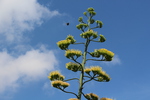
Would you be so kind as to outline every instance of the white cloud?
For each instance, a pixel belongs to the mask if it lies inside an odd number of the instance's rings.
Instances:
[[[33,49],[29,51],[28,51],[23,55],[21,55],[17,57],[13,57],[12,55],[5,51],[0,52],[0,93],[3,93],[8,90],[14,90],[18,87],[19,87],[21,83],[25,83],[33,81],[35,81],[39,80],[44,77],[47,77],[48,72],[52,70],[54,70],[54,66],[56,66],[58,62],[57,61],[55,57],[54,52],[49,50],[40,48],[41,49]]]
[[[107,66],[119,65],[121,64],[121,61],[118,55],[115,55],[112,61],[108,62],[101,62],[104,64],[109,65]]]
[[[8,42],[13,42],[17,40],[17,41],[22,39],[23,32],[34,29],[35,25],[40,25],[42,22],[43,18],[50,18],[54,16],[59,15],[59,12],[57,11],[51,11],[47,8],[42,5],[41,5],[36,1],[38,0],[0,0],[0,30],[1,42],[5,40]]]

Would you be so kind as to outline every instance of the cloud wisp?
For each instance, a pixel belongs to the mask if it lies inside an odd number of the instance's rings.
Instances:
[[[54,70],[54,65],[55,67],[58,63],[55,57],[54,52],[49,50],[44,49],[33,49],[29,51],[28,51],[23,55],[21,55],[17,57],[16,58],[12,56],[7,52],[6,51],[0,52],[0,94],[6,92],[4,91],[14,90],[21,85],[20,84],[20,83],[24,83],[36,81],[41,79],[44,77],[46,77],[48,72],[52,70]]]
[[[108,66],[120,65],[121,63],[121,61],[118,55],[115,55],[112,61],[108,62],[101,62],[104,64]]]
[[[58,11],[51,11],[47,8],[37,2],[37,0],[0,0],[0,34],[0,42],[10,42],[8,43],[16,42],[20,41],[22,38],[23,33],[26,31],[33,30],[35,26],[40,25],[42,24],[43,19],[47,18],[51,18],[55,16],[60,15]]]

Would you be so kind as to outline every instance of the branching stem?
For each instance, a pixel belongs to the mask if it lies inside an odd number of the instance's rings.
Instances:
[[[63,89],[59,87],[58,89],[59,89],[64,92],[67,93],[68,93],[75,95],[78,99],[78,95],[73,92],[70,92],[66,91]]]

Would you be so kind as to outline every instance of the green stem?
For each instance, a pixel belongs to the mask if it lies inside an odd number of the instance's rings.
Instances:
[[[81,98],[83,94],[82,90],[83,88],[83,83],[84,73],[84,69],[86,62],[86,56],[88,52],[87,50],[88,48],[89,42],[90,44],[90,40],[91,39],[87,38],[85,43],[85,47],[83,55],[82,66],[82,70],[80,76],[79,86],[78,95],[78,99],[81,100]],[[88,22],[88,30],[90,30],[90,22]],[[89,20],[91,20],[91,16],[89,16]]]
[[[90,41],[91,40],[87,39],[85,44],[85,48],[83,56],[82,66],[82,70],[80,75],[79,88],[78,95],[78,99],[81,100],[82,93],[83,85],[83,81],[84,73],[84,69],[86,61],[87,49],[90,42]]]

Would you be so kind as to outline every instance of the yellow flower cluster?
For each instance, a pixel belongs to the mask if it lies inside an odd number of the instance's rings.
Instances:
[[[75,56],[78,57],[80,57],[82,54],[82,52],[78,50],[70,49],[71,50],[66,50],[65,55],[67,58],[71,58]]]
[[[62,80],[63,81],[65,77],[62,75],[61,75],[59,71],[54,71],[50,73],[48,77],[51,81],[58,80]]]
[[[68,35],[66,39],[67,40],[71,40],[70,43],[72,44],[76,42],[76,41],[72,35]]]
[[[89,74],[91,72],[91,68],[85,68],[84,71],[85,73]]]
[[[79,35],[83,38],[90,38],[92,35],[93,39],[98,37],[98,36],[97,32],[92,31],[94,30],[91,30],[84,32],[81,34]]]
[[[83,23],[76,25],[77,29],[81,30],[86,28],[88,25]]]
[[[91,70],[93,73],[94,74],[100,74],[100,73],[102,70],[102,68],[98,66],[93,66],[92,65]]]
[[[82,69],[82,67],[78,64],[77,63],[69,62],[70,63],[66,63],[66,68],[69,70],[71,70],[75,72],[83,70]]]
[[[70,100],[80,100],[76,98],[69,98],[71,99],[67,99]]]
[[[99,100],[112,100],[114,99],[106,98],[102,98]]]
[[[69,86],[70,84],[69,83],[58,80],[54,81],[53,82],[52,80],[51,85],[56,88],[62,87],[65,88]]]
[[[94,75],[98,75],[97,76],[98,81],[102,82],[100,81],[106,81],[106,82],[110,81],[110,78],[108,74],[106,74],[106,72],[102,70],[102,68],[98,66],[91,66],[91,68],[85,68],[84,71],[85,73],[90,74],[91,71]]]
[[[103,49],[95,49],[94,52],[90,53],[92,57],[98,57],[98,58],[102,55],[105,59],[103,60],[107,61],[111,61],[114,56],[114,53],[106,49],[102,48]]]
[[[98,52],[103,55],[107,55],[111,57],[115,56],[114,55],[114,53],[108,50],[103,48],[104,49],[99,49]]]
[[[90,93],[89,94],[85,94],[85,97],[89,100],[98,100],[99,98],[96,94]]]
[[[63,50],[66,50],[71,43],[71,40],[67,39],[69,40],[62,40],[58,42],[57,43],[58,47]]]
[[[67,40],[62,40],[57,42],[58,47],[63,50],[66,50],[70,44],[72,44],[76,42],[76,41],[72,35],[68,35],[66,39]]]

